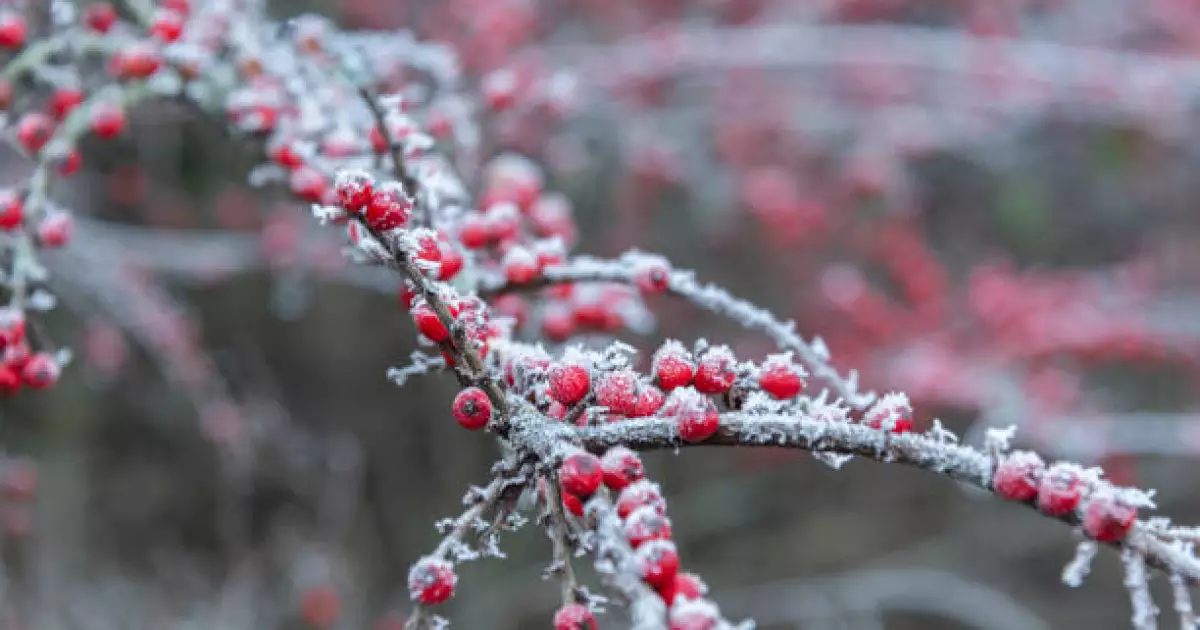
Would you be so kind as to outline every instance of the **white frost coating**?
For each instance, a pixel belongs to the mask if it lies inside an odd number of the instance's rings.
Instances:
[[[1191,596],[1185,580],[1177,574],[1172,574],[1169,579],[1171,584],[1174,603],[1174,608],[1178,615],[1179,619],[1180,630],[1196,630],[1197,619],[1192,605]]]
[[[1139,553],[1127,548],[1122,551],[1122,559],[1125,569],[1125,576],[1124,585],[1129,590],[1132,608],[1132,622],[1136,630],[1156,630],[1157,625],[1156,621],[1158,610],[1151,596],[1146,570],[1144,557]]]
[[[406,366],[388,368],[386,375],[388,379],[398,386],[403,386],[410,377],[427,374],[445,367],[446,363],[444,357],[428,355],[419,351],[413,351],[410,356],[411,364]]]
[[[638,570],[636,557],[626,538],[620,521],[610,502],[598,495],[589,501],[586,507],[588,515],[595,520],[596,569],[614,589],[621,593],[629,605],[631,620],[631,630],[667,630],[666,619],[667,611],[662,599],[644,583]]]
[[[1092,562],[1098,551],[1098,544],[1093,541],[1084,541],[1077,545],[1074,557],[1064,568],[1061,579],[1065,585],[1074,588],[1080,587],[1091,569]]]

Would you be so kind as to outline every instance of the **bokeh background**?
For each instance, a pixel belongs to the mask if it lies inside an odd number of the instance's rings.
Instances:
[[[481,155],[517,152],[544,165],[550,189],[568,194],[580,225],[580,252],[614,255],[632,246],[658,252],[823,337],[840,369],[857,368],[871,389],[908,391],[924,428],[935,418],[970,437],[989,426],[1019,425],[1021,445],[1103,466],[1115,480],[1157,489],[1161,511],[1187,523],[1200,519],[1192,475],[1200,444],[1197,385],[1200,365],[1200,154],[1200,7],[1185,0],[350,0],[331,2],[278,0],[271,9],[280,19],[313,10],[352,28],[410,29],[455,48],[472,83],[517,85],[514,107],[484,116]],[[457,513],[467,484],[482,482],[497,451],[491,437],[461,432],[447,412],[454,384],[432,375],[396,387],[384,375],[416,349],[412,325],[397,306],[396,281],[342,261],[338,232],[318,229],[302,208],[244,184],[258,158],[180,106],[150,102],[139,107],[121,141],[84,146],[87,168],[53,194],[80,215],[73,246],[48,258],[62,306],[48,322],[48,335],[77,354],[58,389],[0,405],[0,437],[12,472],[38,475],[33,502],[7,500],[2,509],[5,601],[35,628],[391,628],[405,616],[407,566],[437,543],[434,520]],[[1060,525],[922,473],[857,460],[838,472],[797,453],[695,449],[647,456],[648,471],[665,488],[685,564],[703,575],[729,617],[755,616],[767,630],[1128,628],[1129,607],[1115,555],[1105,553],[1085,586],[1070,590],[1058,581],[1076,539]],[[541,530],[531,526],[501,541],[509,559],[466,566],[447,614],[460,628],[547,628],[558,589],[540,579],[550,548]],[[654,298],[655,329],[621,338],[648,349],[666,338],[723,340],[751,359],[770,352],[767,340],[666,298]],[[6,154],[3,178],[15,182],[27,167]]]

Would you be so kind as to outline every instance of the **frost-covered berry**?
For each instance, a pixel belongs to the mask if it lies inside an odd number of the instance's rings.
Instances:
[[[60,367],[52,355],[45,353],[36,353],[31,356],[22,369],[21,377],[25,384],[34,389],[46,389],[53,386],[58,380],[60,375]]]
[[[603,480],[603,474],[600,460],[594,455],[583,451],[579,451],[567,456],[560,465],[558,471],[560,485],[565,492],[580,497],[587,497],[593,494],[600,486]]]
[[[20,389],[22,382],[21,374],[17,368],[7,365],[0,365],[0,395],[5,396],[9,396],[16,393]]]
[[[1073,513],[1078,506],[1082,497],[1084,486],[1083,482],[1079,475],[1078,466],[1058,463],[1051,466],[1042,477],[1038,489],[1038,506],[1043,513],[1054,516],[1061,516]]]
[[[44,216],[37,229],[38,242],[45,247],[61,247],[69,241],[74,231],[74,222],[71,216],[65,212],[53,212]]]
[[[736,358],[730,349],[726,346],[716,346],[708,350],[700,357],[694,379],[694,386],[697,391],[707,394],[721,394],[727,392],[732,386],[736,378],[734,370],[736,365]]]
[[[340,616],[342,605],[341,597],[336,589],[328,585],[320,585],[306,589],[300,599],[300,614],[308,624],[316,628],[327,628],[333,625]]]
[[[1017,501],[1028,501],[1037,496],[1040,483],[1045,470],[1045,464],[1037,454],[1029,451],[1014,451],[1006,456],[996,467],[992,483],[994,491],[1000,496],[1007,499]]]
[[[80,168],[82,164],[82,157],[78,149],[70,148],[60,158],[57,165],[57,172],[64,177],[68,177],[76,173]]]
[[[441,281],[448,281],[454,278],[463,268],[465,264],[465,259],[462,253],[456,248],[446,241],[439,242],[439,249],[441,253],[441,260],[437,278]]]
[[[615,505],[619,518],[624,519],[640,508],[649,507],[659,513],[665,513],[666,504],[657,485],[645,479],[630,484],[620,491]]]
[[[720,622],[720,616],[719,609],[710,601],[703,599],[696,599],[687,601],[681,601],[672,606],[669,614],[670,630],[716,630]]]
[[[427,230],[427,234],[418,232],[413,253],[414,260],[422,270],[432,270],[436,271],[440,268],[441,258],[441,249],[435,234]]]
[[[617,446],[608,449],[600,460],[603,477],[603,482],[606,486],[615,491],[621,491],[632,483],[642,479],[644,475],[644,467],[640,458],[634,451],[622,446]]]
[[[862,424],[875,429],[883,429],[896,434],[910,432],[913,428],[912,415],[913,411],[907,395],[901,393],[889,393],[884,396],[864,414]]]
[[[95,2],[87,5],[83,11],[83,21],[86,26],[92,30],[102,34],[107,33],[112,27],[118,19],[118,15],[114,7],[109,2]]]
[[[698,393],[695,389],[689,387],[674,390],[661,411],[661,415],[668,417],[674,416],[680,437],[686,442],[699,442],[709,438],[718,430],[720,422],[719,411],[710,399]]]
[[[31,154],[39,152],[51,138],[54,130],[54,122],[47,116],[39,112],[28,112],[19,119],[16,128],[16,138],[24,150]]]
[[[75,87],[64,87],[54,91],[50,98],[49,107],[51,114],[55,120],[61,121],[72,111],[82,103],[84,99],[84,95],[83,91]]]
[[[639,394],[639,385],[636,373],[628,369],[621,369],[602,374],[597,380],[595,390],[597,404],[607,408],[612,413],[623,415],[631,415],[636,411]]]
[[[659,389],[651,385],[643,384],[640,390],[635,408],[633,412],[630,416],[636,418],[649,417],[655,415],[664,406],[666,399],[666,395]]]
[[[589,370],[585,366],[575,363],[556,363],[550,367],[547,375],[548,383],[548,393],[553,399],[564,405],[574,405],[581,401],[588,393],[591,387]]]
[[[155,12],[153,20],[148,29],[149,34],[157,39],[167,43],[174,42],[179,39],[183,32],[184,28],[184,16],[177,12],[165,9],[161,9]]]
[[[663,293],[670,287],[670,267],[665,259],[655,256],[643,256],[636,264],[634,271],[634,280],[637,287],[643,295],[651,295]]]
[[[456,421],[465,428],[472,430],[477,430],[486,427],[491,418],[492,412],[492,404],[486,393],[478,387],[469,387],[459,392],[454,399],[452,409]]]
[[[117,104],[109,102],[103,102],[95,105],[90,112],[90,128],[97,137],[104,139],[111,139],[120,135],[125,127],[125,114]]]
[[[557,610],[553,618],[553,624],[554,630],[597,630],[596,620],[593,614],[585,605],[574,603],[564,605]]]
[[[325,176],[317,169],[307,165],[303,165],[291,171],[289,178],[289,188],[293,194],[311,203],[320,203],[324,198],[327,184]]]
[[[497,111],[509,109],[515,104],[517,87],[517,75],[512,69],[500,69],[490,73],[483,78],[481,86],[485,102],[490,109]]]
[[[679,342],[671,340],[665,343],[655,354],[652,360],[652,373],[661,389],[668,392],[677,388],[690,385],[694,376],[695,368],[688,352]]]
[[[156,44],[150,41],[137,41],[123,48],[113,55],[110,62],[110,72],[116,76],[123,78],[146,78],[154,74],[162,66],[162,56]]]
[[[339,205],[348,213],[355,213],[372,201],[374,189],[374,180],[367,172],[356,169],[340,170],[335,177],[334,190]]]
[[[667,603],[669,607],[675,603],[677,599],[690,600],[702,598],[708,593],[708,587],[698,575],[691,573],[677,573],[671,583],[664,587],[658,589],[663,600]]]
[[[490,228],[487,220],[482,214],[472,213],[463,217],[458,226],[460,242],[468,249],[480,249],[486,247],[490,240]]]
[[[672,535],[670,519],[652,505],[645,505],[634,510],[625,520],[623,528],[624,532],[632,547],[636,549],[642,545],[652,540],[669,540]]]
[[[512,284],[526,284],[532,281],[537,277],[539,270],[537,257],[528,248],[521,246],[513,246],[506,252],[502,264],[507,281]]]
[[[0,230],[11,231],[21,226],[24,220],[24,204],[22,198],[15,191],[7,190],[0,190]]]
[[[366,205],[365,218],[368,225],[373,229],[381,231],[389,230],[404,226],[409,220],[413,206],[413,202],[408,196],[402,184],[398,182],[385,182],[372,189],[369,200]]]
[[[582,517],[584,514],[584,504],[581,498],[572,494],[564,492],[562,494],[564,506],[569,512],[578,517]]]
[[[426,302],[422,300],[413,307],[411,314],[419,332],[428,339],[436,343],[440,343],[449,339],[450,333],[437,314],[433,307]]]
[[[679,558],[675,544],[668,540],[651,540],[637,548],[635,555],[635,561],[643,580],[657,590],[670,587],[679,571]]]
[[[5,48],[11,50],[19,49],[23,46],[28,36],[28,27],[25,20],[19,13],[5,9],[0,15],[0,48]]]
[[[453,596],[457,580],[457,576],[451,564],[443,560],[432,557],[425,557],[413,565],[409,572],[408,581],[409,592],[412,599],[424,605],[435,605],[443,603]]]
[[[792,362],[790,353],[769,355],[762,365],[759,375],[759,384],[763,391],[778,400],[786,400],[794,398],[803,390],[805,383],[802,377],[804,373],[803,369]]]
[[[1083,521],[1083,528],[1087,535],[1099,542],[1115,542],[1123,539],[1131,530],[1136,520],[1137,509],[1110,493],[1103,493],[1088,500],[1085,510]]]

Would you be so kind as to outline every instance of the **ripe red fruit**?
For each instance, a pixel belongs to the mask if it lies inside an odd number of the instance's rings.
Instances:
[[[584,504],[581,498],[572,494],[564,492],[562,494],[564,506],[569,512],[578,517],[582,517],[584,514]]]
[[[303,158],[293,145],[289,142],[281,142],[270,147],[269,152],[271,159],[277,164],[289,170],[297,168],[303,164]]]
[[[438,343],[448,340],[450,336],[449,330],[442,322],[433,308],[427,303],[422,300],[412,309],[411,313],[419,332],[431,341]]]
[[[526,284],[532,281],[537,277],[539,270],[537,257],[528,249],[522,246],[514,246],[507,251],[503,260],[503,266],[506,278],[510,284]]]
[[[668,392],[677,388],[686,386],[691,384],[694,376],[695,368],[686,349],[677,341],[667,341],[655,354],[652,360],[652,372],[660,388]]]
[[[174,11],[161,9],[156,11],[148,31],[150,35],[162,41],[170,43],[179,39],[182,34],[184,27],[184,16]]]
[[[76,173],[82,165],[82,157],[78,150],[72,148],[63,156],[57,167],[58,173],[64,177],[68,177]]]
[[[37,353],[32,355],[24,365],[21,373],[22,379],[26,385],[36,390],[46,389],[52,386],[58,381],[60,374],[60,367],[51,355],[44,353]]]
[[[465,263],[465,259],[462,253],[448,242],[442,241],[439,246],[441,253],[441,263],[439,269],[438,280],[443,281],[448,281],[454,278],[463,268]]]
[[[37,153],[43,148],[53,135],[54,123],[48,116],[39,112],[29,112],[22,116],[17,124],[16,135],[19,144],[29,153]]]
[[[289,187],[292,193],[305,200],[312,203],[319,203],[324,199],[326,188],[326,180],[324,175],[318,170],[310,166],[305,165],[297,168],[289,174]]]
[[[1091,497],[1086,505],[1083,521],[1083,528],[1087,535],[1099,542],[1115,542],[1123,539],[1131,530],[1136,520],[1137,508],[1110,494],[1107,493]]]
[[[630,369],[621,369],[602,374],[597,380],[595,387],[596,400],[598,405],[605,407],[612,413],[623,415],[631,415],[636,411],[640,390],[637,374]]]
[[[385,182],[374,189],[370,194],[370,199],[366,206],[365,218],[369,226],[376,230],[384,231],[401,227],[408,222],[413,207],[413,203],[406,193],[402,184],[398,182]]]
[[[1006,456],[997,466],[993,478],[992,485],[995,492],[1000,496],[1007,499],[1017,501],[1028,501],[1037,496],[1040,483],[1045,470],[1045,464],[1037,454],[1029,451],[1014,451]]]
[[[505,69],[494,71],[483,78],[482,87],[485,102],[490,109],[498,111],[510,108],[515,104],[517,85],[517,78],[515,72]]]
[[[24,219],[24,207],[22,198],[14,191],[10,190],[2,190],[0,193],[0,229],[10,231],[20,227]]]
[[[571,363],[556,363],[549,368],[548,375],[548,394],[555,400],[564,405],[574,405],[581,401],[588,393],[591,387],[589,370],[582,365]]]
[[[735,372],[736,360],[731,350],[725,346],[716,346],[706,351],[699,361],[694,379],[694,386],[697,391],[708,394],[723,394],[731,388],[736,378]]]
[[[1081,500],[1084,485],[1075,466],[1063,464],[1054,464],[1042,475],[1041,482],[1038,488],[1038,506],[1043,513],[1054,516],[1062,516],[1074,512]]]
[[[119,18],[114,8],[109,2],[94,2],[86,6],[83,11],[83,22],[91,29],[102,34],[107,33]]]
[[[711,400],[689,387],[675,390],[661,411],[665,415],[674,415],[680,437],[687,442],[699,442],[707,439],[717,432],[720,424],[719,412]]]
[[[9,396],[16,393],[21,388],[21,376],[17,368],[6,365],[0,365],[0,395],[5,396]]]
[[[424,605],[435,605],[443,603],[453,596],[457,580],[457,576],[451,564],[443,560],[432,557],[425,557],[414,564],[410,570],[408,578],[408,585],[411,598]]]
[[[607,450],[600,460],[603,477],[603,482],[606,486],[615,491],[621,491],[632,483],[644,479],[644,466],[638,455],[626,447],[618,446]]]
[[[94,106],[90,113],[90,128],[99,137],[103,139],[111,139],[121,134],[125,126],[125,116],[120,107],[112,103],[103,102]]]
[[[651,385],[644,385],[641,389],[638,397],[636,406],[631,416],[636,418],[649,417],[654,415],[664,406],[666,399],[666,395],[659,389]]]
[[[678,599],[689,600],[701,598],[709,592],[707,586],[699,576],[691,573],[677,573],[671,583],[659,589],[660,595],[670,608]]]
[[[64,245],[69,241],[73,231],[74,222],[70,215],[64,212],[58,212],[49,214],[43,218],[37,229],[38,240],[43,247],[59,247]]]
[[[635,549],[652,540],[670,540],[672,533],[670,519],[654,507],[647,505],[634,510],[624,521],[624,532],[629,541],[631,546]]]
[[[0,309],[0,347],[3,347],[24,341],[26,332],[26,322],[24,316],[21,311],[11,308]]]
[[[670,267],[666,260],[659,257],[651,257],[647,256],[639,261],[634,271],[634,280],[637,287],[643,295],[650,295],[661,294],[669,288],[670,282]]]
[[[306,590],[301,597],[300,608],[301,615],[307,623],[317,628],[327,628],[333,625],[341,615],[341,598],[337,591],[331,586],[316,586]]]
[[[592,612],[584,605],[572,603],[564,605],[557,610],[553,618],[553,624],[554,630],[597,630],[596,620]]]
[[[73,110],[83,102],[84,96],[82,90],[72,87],[66,87],[57,90],[51,95],[49,107],[51,114],[55,120],[61,121]]]
[[[805,383],[802,377],[802,369],[792,362],[790,354],[770,355],[764,362],[759,374],[759,386],[768,394],[778,400],[785,400],[794,398],[803,390]]]
[[[716,630],[720,621],[719,609],[713,604],[707,600],[701,599],[697,599],[682,602],[671,607],[669,616],[670,630]]]
[[[149,41],[138,41],[117,52],[112,58],[110,64],[110,72],[121,78],[147,78],[156,72],[162,65],[162,56],[155,44]]]
[[[475,212],[464,217],[459,225],[459,238],[464,247],[471,249],[480,249],[486,247],[490,239],[490,230],[487,219],[481,214]]]
[[[359,170],[343,170],[338,173],[335,179],[334,190],[339,204],[347,213],[356,213],[372,200],[374,189],[374,180],[367,172]]]
[[[8,367],[18,370],[18,376],[32,356],[32,352],[28,344],[23,340],[18,342],[8,344],[0,356],[0,363]]]
[[[20,49],[24,44],[28,35],[28,27],[23,17],[18,13],[7,10],[0,14],[0,48],[5,48],[11,50]]]
[[[625,519],[639,508],[650,507],[659,513],[665,513],[666,504],[657,485],[646,479],[642,479],[630,484],[620,491],[616,503],[617,514],[621,519]]]
[[[478,387],[470,387],[459,392],[454,399],[452,409],[456,421],[465,428],[472,430],[477,430],[486,427],[491,418],[492,412],[492,404],[486,393]]]
[[[643,580],[657,590],[669,587],[673,583],[678,572],[679,564],[679,558],[675,544],[668,540],[653,540],[641,545],[636,551],[635,560]]]
[[[603,476],[600,460],[595,456],[582,450],[567,456],[560,465],[558,472],[560,484],[563,490],[568,493],[580,497],[587,497],[593,494],[601,485]]]

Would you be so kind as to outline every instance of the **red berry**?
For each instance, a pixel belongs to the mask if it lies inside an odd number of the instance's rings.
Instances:
[[[695,368],[686,349],[677,341],[668,341],[655,354],[652,361],[652,372],[660,388],[668,392],[677,388],[692,384]]]
[[[597,630],[596,620],[592,612],[584,605],[572,603],[564,605],[557,610],[553,618],[554,630]]]
[[[667,416],[674,415],[680,437],[687,442],[699,442],[707,439],[717,432],[720,424],[719,412],[711,400],[690,388],[675,389],[663,408],[662,413]]]
[[[451,564],[443,560],[432,557],[425,557],[414,564],[410,570],[408,578],[408,585],[411,598],[424,605],[436,605],[445,602],[453,595],[457,580],[457,576]]]
[[[1099,542],[1114,542],[1122,540],[1131,530],[1136,520],[1137,508],[1107,493],[1091,497],[1086,506],[1083,521],[1083,528],[1087,535]]]
[[[802,377],[803,369],[793,364],[790,354],[768,356],[762,366],[759,376],[759,386],[768,394],[778,400],[785,400],[794,398],[803,390],[805,383]]]
[[[16,393],[20,389],[22,380],[18,369],[8,365],[0,365],[0,396],[9,396]]]
[[[140,41],[132,44],[119,51],[113,56],[110,67],[111,72],[120,78],[147,78],[156,72],[162,65],[162,57],[156,45],[148,41]]]
[[[498,111],[510,108],[515,103],[517,86],[517,76],[512,70],[497,70],[484,77],[482,83],[482,88],[485,102],[489,108]]]
[[[39,242],[45,247],[59,247],[64,245],[69,241],[73,231],[74,223],[70,215],[64,212],[55,212],[44,217],[38,226],[37,233]]]
[[[639,456],[627,447],[617,446],[607,450],[600,460],[603,477],[603,482],[606,486],[615,491],[621,491],[632,483],[644,479],[644,468]]]
[[[307,623],[317,628],[327,628],[333,625],[341,615],[341,598],[337,591],[331,586],[317,586],[307,589],[302,595],[300,605],[301,615]]]
[[[1042,512],[1054,516],[1063,516],[1074,512],[1081,500],[1084,484],[1080,478],[1076,467],[1063,464],[1054,464],[1042,476],[1038,491],[1038,505]]]
[[[83,21],[89,28],[99,33],[103,34],[108,32],[118,19],[117,13],[112,5],[107,2],[94,2],[86,6],[83,12]]]
[[[556,342],[562,342],[570,338],[576,330],[575,318],[569,308],[559,303],[551,303],[544,309],[541,320],[542,333],[550,340]]]
[[[635,285],[643,295],[650,295],[661,294],[669,288],[670,282],[670,267],[666,260],[659,257],[651,257],[647,256],[640,260],[635,267],[634,274]]]
[[[412,316],[420,333],[431,341],[439,343],[449,340],[450,332],[440,319],[434,309],[428,303],[421,301],[412,310]]]
[[[601,485],[603,476],[600,460],[595,456],[587,452],[579,451],[567,456],[560,465],[558,471],[561,488],[567,493],[581,497],[587,497],[593,494]]]
[[[57,169],[59,174],[64,177],[68,177],[76,173],[82,165],[82,157],[78,150],[72,148],[63,156],[61,161],[58,165]]]
[[[657,485],[647,480],[643,479],[632,483],[621,490],[616,502],[617,513],[620,518],[625,519],[639,508],[650,507],[661,514],[665,512],[666,504]]]
[[[24,341],[26,332],[26,322],[23,314],[19,310],[8,308],[0,309],[0,347],[4,347]]]
[[[150,35],[165,42],[174,42],[179,39],[182,34],[184,27],[184,16],[174,11],[161,9],[156,11],[148,31]]]
[[[994,475],[992,485],[995,492],[1000,496],[1007,499],[1017,501],[1028,501],[1037,496],[1040,483],[1045,470],[1045,465],[1039,456],[1035,453],[1027,451],[1014,451],[1006,456],[997,466]]]
[[[584,514],[584,504],[581,498],[572,494],[564,492],[562,494],[564,507],[571,513],[581,518]]]
[[[358,170],[343,170],[338,173],[335,179],[334,190],[341,207],[348,213],[356,213],[372,200],[374,188],[374,182],[372,177],[364,171]]]
[[[674,580],[667,586],[659,589],[660,595],[670,608],[678,599],[691,600],[701,598],[709,592],[707,586],[699,576],[691,573],[677,573]]]
[[[670,630],[715,630],[719,627],[720,621],[719,609],[713,604],[707,600],[701,599],[696,599],[682,602],[671,607],[669,616]]]
[[[653,540],[639,546],[634,557],[643,580],[658,591],[669,586],[673,583],[678,572],[679,564],[679,559],[675,544],[668,540]]]
[[[404,226],[410,217],[413,206],[413,202],[408,196],[402,184],[398,182],[385,182],[377,187],[372,191],[365,215],[367,223],[375,230],[384,231]]]
[[[709,349],[700,359],[694,379],[694,386],[697,391],[707,394],[719,394],[727,392],[732,386],[736,378],[735,372],[736,360],[732,352],[725,346],[718,346]]]
[[[5,48],[11,50],[19,49],[23,46],[28,35],[28,27],[23,17],[18,13],[7,10],[0,14],[0,48]]]
[[[90,125],[93,132],[102,139],[111,139],[121,134],[125,125],[125,117],[123,111],[116,104],[104,102],[96,105],[92,108],[90,114],[91,118]]]
[[[876,429],[885,429],[893,433],[903,433],[911,431],[913,427],[912,416],[913,410],[906,395],[895,393],[884,395],[864,416],[861,424]]]
[[[441,263],[439,269],[438,280],[443,281],[448,281],[454,278],[463,268],[465,263],[465,259],[462,253],[447,242],[443,241],[439,246],[441,253]]]
[[[635,510],[624,520],[624,532],[631,545],[635,549],[652,540],[670,540],[672,533],[670,520],[653,506],[646,505]]]
[[[310,166],[304,165],[293,170],[289,176],[289,187],[292,193],[305,200],[312,203],[319,203],[323,201],[326,190],[326,180],[324,175],[318,170]]]
[[[303,164],[303,158],[293,145],[289,142],[282,142],[272,146],[269,150],[270,157],[277,164],[289,170],[297,168]]]
[[[10,231],[20,227],[24,219],[24,208],[23,201],[17,193],[11,190],[2,190],[0,193],[0,229]]]
[[[564,405],[574,405],[581,401],[588,393],[591,387],[589,370],[582,365],[571,363],[556,363],[548,370],[548,394],[555,400]]]
[[[636,411],[638,402],[640,385],[636,373],[628,369],[621,369],[602,374],[597,381],[595,391],[597,404],[607,408],[610,412],[621,415],[631,415]]]
[[[440,269],[441,255],[441,249],[436,236],[431,232],[422,235],[417,238],[415,251],[413,254],[416,262],[420,265],[422,269],[431,269],[436,270]]]
[[[6,366],[18,371],[19,377],[25,366],[32,357],[32,352],[28,344],[24,341],[8,344],[0,356],[0,361]]]
[[[522,246],[514,246],[507,251],[502,262],[506,278],[510,284],[526,284],[532,281],[537,277],[539,270],[537,257],[528,249]]]
[[[17,124],[16,133],[17,140],[28,153],[38,153],[52,137],[54,130],[54,122],[47,116],[39,112],[29,112],[22,116]]]
[[[23,367],[21,375],[25,384],[34,389],[40,390],[50,388],[58,381],[60,374],[60,367],[51,355],[44,353],[36,353],[30,357]]]
[[[473,213],[464,217],[459,224],[459,239],[463,246],[469,249],[480,249],[486,247],[490,240],[490,230],[487,219],[481,214]]]
[[[72,87],[57,89],[51,96],[50,103],[50,108],[51,114],[56,120],[61,121],[73,110],[83,102],[84,96],[82,90]]]
[[[666,399],[666,395],[659,389],[651,385],[644,385],[641,389],[638,397],[636,406],[633,412],[630,416],[636,418],[649,417],[655,415],[664,406]]]
[[[486,427],[492,415],[492,404],[486,393],[478,387],[470,387],[459,392],[456,396],[453,403],[453,414],[458,423],[467,429],[476,430]]]

